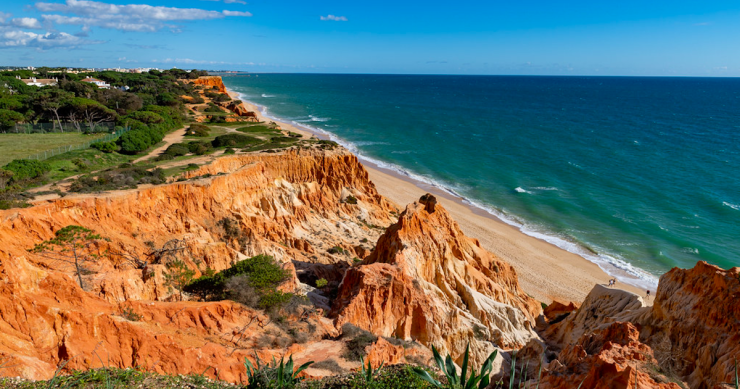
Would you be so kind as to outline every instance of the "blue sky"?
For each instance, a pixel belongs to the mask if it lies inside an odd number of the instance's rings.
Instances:
[[[0,65],[108,67],[169,67],[246,70],[256,72],[297,72],[473,74],[740,76],[740,1],[624,1],[610,3],[590,1],[456,1],[367,1],[191,0],[177,1],[155,0],[106,1],[50,0],[38,1],[17,0],[0,3]]]

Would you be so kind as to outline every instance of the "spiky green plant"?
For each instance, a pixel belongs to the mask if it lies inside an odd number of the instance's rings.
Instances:
[[[247,371],[248,382],[247,389],[293,389],[302,379],[298,377],[298,374],[307,368],[313,361],[307,362],[294,370],[294,363],[291,355],[286,364],[282,356],[278,365],[274,357],[271,364],[262,365],[259,357],[255,354],[256,367],[246,357],[244,364]]]
[[[434,346],[432,348],[436,364],[444,374],[447,380],[447,385],[444,385],[439,381],[429,375],[427,371],[417,367],[413,368],[414,373],[422,379],[438,388],[484,389],[489,385],[490,375],[492,368],[492,364],[497,354],[498,350],[493,351],[484,362],[478,375],[471,366],[470,376],[467,377],[469,356],[469,343],[464,353],[460,376],[458,377],[453,361],[449,354],[444,361]]]
[[[735,389],[740,389],[740,381],[738,378],[738,373],[737,360],[735,360]]]
[[[511,373],[509,383],[509,389],[513,389],[514,387],[514,380],[516,373],[515,366],[516,368],[516,353],[515,350],[512,354],[511,371]]]
[[[385,362],[381,362],[377,369],[373,369],[373,368],[370,362],[367,363],[367,368],[365,365],[364,360],[362,356],[360,356],[360,360],[362,365],[362,369],[361,372],[364,379],[367,385],[372,385],[375,380],[375,375],[380,372]]]

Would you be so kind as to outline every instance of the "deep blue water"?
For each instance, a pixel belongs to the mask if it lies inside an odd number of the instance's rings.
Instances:
[[[710,78],[545,77],[259,74],[223,77],[227,86],[248,100],[266,107],[268,114],[326,131],[361,155],[458,194],[474,204],[520,226],[522,230],[580,254],[608,268],[607,261],[651,281],[673,266],[691,267],[700,259],[725,267],[740,265],[740,79]]]

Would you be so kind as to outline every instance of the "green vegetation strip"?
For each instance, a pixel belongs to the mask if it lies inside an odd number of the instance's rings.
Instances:
[[[0,166],[4,166],[13,160],[25,158],[31,155],[46,151],[51,155],[51,150],[57,149],[63,146],[76,146],[97,139],[102,138],[106,134],[99,134],[89,135],[78,133],[59,133],[37,134],[0,134]]]

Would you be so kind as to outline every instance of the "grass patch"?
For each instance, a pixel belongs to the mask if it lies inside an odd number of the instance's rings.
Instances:
[[[222,389],[240,387],[226,382],[212,380],[201,374],[179,375],[163,375],[131,369],[104,368],[85,371],[77,371],[65,376],[59,376],[47,381],[30,381],[12,378],[0,378],[0,387],[11,389],[36,389],[59,388],[79,389],[108,388],[122,389],[127,388],[148,388],[152,389],[179,388],[206,389]]]
[[[79,145],[97,139],[102,138],[106,134],[99,134],[89,135],[78,133],[51,133],[47,134],[0,134],[0,166],[3,166],[15,159],[21,159],[37,153],[52,150],[62,146]]]
[[[104,169],[130,162],[137,157],[115,153],[105,153],[95,149],[89,149],[72,151],[50,158],[45,161],[51,165],[51,170],[46,177],[53,182],[75,175],[87,172]],[[74,163],[77,160],[84,161],[84,167]]]
[[[134,189],[141,184],[160,184],[165,183],[165,177],[164,172],[160,169],[155,169],[150,171],[142,167],[135,167],[131,168],[122,168],[105,171],[95,175],[82,176],[73,182],[69,189],[70,192],[86,193],[124,189]]]

